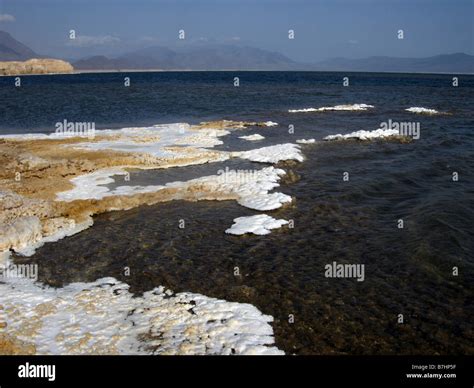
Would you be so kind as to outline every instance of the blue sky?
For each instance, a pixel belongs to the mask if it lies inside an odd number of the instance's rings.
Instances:
[[[178,31],[184,28],[186,35],[185,44],[193,45],[211,42],[241,44],[278,51],[297,61],[313,62],[332,57],[345,57],[356,58],[377,55],[404,57],[422,57],[444,53],[465,52],[474,55],[473,38],[474,0],[231,0],[14,0],[0,0],[0,29],[7,31],[39,53],[59,57],[74,58],[99,54],[112,55],[144,47],[156,45],[174,47],[184,43],[178,40]],[[71,29],[75,29],[78,39],[72,43],[68,34]],[[288,39],[288,29],[295,30],[295,40]],[[397,32],[404,29],[404,40],[397,39]]]

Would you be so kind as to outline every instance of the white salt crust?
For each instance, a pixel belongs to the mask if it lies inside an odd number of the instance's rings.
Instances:
[[[101,199],[107,196],[115,195],[115,190],[112,191],[104,185],[110,184],[115,182],[112,176],[126,175],[127,171],[118,167],[101,169],[94,172],[78,176],[70,180],[74,187],[74,188],[68,191],[60,192],[57,195],[57,200],[69,202],[76,200]],[[129,196],[134,193],[130,190]],[[158,186],[160,190],[164,186]]]
[[[234,219],[234,224],[228,229],[225,232],[229,234],[242,235],[248,233],[259,235],[265,235],[271,233],[271,229],[276,229],[288,223],[288,221],[281,219],[276,219],[270,216],[263,214],[259,215],[244,217],[239,217]]]
[[[274,126],[278,126],[278,123],[270,121],[268,121],[264,123],[265,126],[270,127]]]
[[[412,107],[405,109],[405,110],[412,113],[421,114],[429,114],[431,115],[438,114],[442,113],[434,109],[432,109],[421,107]]]
[[[309,139],[300,139],[296,140],[296,143],[303,144],[312,144],[316,142],[317,141],[313,138]]]
[[[123,195],[130,195],[154,192],[167,188],[183,188],[194,185],[204,185],[210,193],[236,194],[237,202],[243,206],[256,210],[272,210],[280,207],[285,203],[291,202],[291,197],[282,193],[269,193],[269,191],[279,186],[278,182],[285,171],[271,166],[260,170],[247,171],[202,177],[184,182],[172,182],[165,185],[133,186],[119,186],[112,190],[102,185],[114,182],[113,175],[126,175],[126,170],[114,168],[103,169],[71,179],[75,188],[57,194],[57,200],[67,202],[82,199],[101,199],[108,196]]]
[[[384,138],[394,136],[399,136],[399,131],[394,129],[376,129],[378,130],[368,131],[362,130],[354,132],[344,135],[341,134],[331,135],[324,137],[324,140],[343,140],[352,139],[367,140],[379,138]]]
[[[104,139],[96,142],[86,141],[72,145],[71,147],[87,149],[106,149],[129,152],[148,153],[155,156],[170,155],[170,151],[164,150],[164,148],[175,145],[185,145],[195,147],[204,147],[208,148],[223,144],[218,138],[228,135],[231,131],[217,128],[208,128],[192,129],[191,125],[184,123],[171,123],[169,124],[159,124],[147,127],[130,127],[118,129],[112,129],[96,130],[87,135],[77,136],[90,140],[98,136],[103,137],[110,137],[110,139]],[[47,134],[43,133],[34,133],[32,134],[20,134],[0,135],[0,138],[19,140],[32,140],[57,139],[75,136],[54,133]],[[268,121],[258,125],[262,126],[271,127],[279,125],[276,122]],[[243,129],[246,125],[241,125],[235,124],[235,129]],[[148,136],[149,139],[142,140]]]
[[[253,135],[241,136],[238,138],[249,141],[256,141],[265,139],[265,137],[259,134],[251,134]]]
[[[148,152],[140,150],[141,146],[150,151],[157,145],[164,147],[177,144],[185,144],[195,146],[209,146],[223,144],[217,138],[231,133],[226,130],[209,128],[205,128],[197,130],[192,130],[190,125],[186,123],[171,123],[169,124],[162,124],[145,127],[129,127],[118,129],[112,129],[96,130],[92,133],[94,137],[110,137],[110,139],[98,141],[94,143],[87,141],[87,136],[76,136],[79,137],[84,137],[85,142],[72,145],[74,147],[83,147],[88,148],[124,150],[128,152],[130,147],[132,152]],[[53,133],[49,134],[40,133],[36,134],[22,134],[0,135],[0,138],[23,140],[59,139],[65,136],[62,134]],[[147,147],[147,143],[150,143],[151,147]]]
[[[313,112],[336,111],[365,111],[369,109],[370,108],[374,108],[374,106],[373,105],[363,104],[349,104],[345,105],[338,105],[330,107],[311,108],[297,109],[290,110],[287,112],[294,113],[301,113]]]
[[[42,238],[42,226],[39,218],[35,216],[25,216],[14,220],[14,222],[6,224],[2,223],[0,226],[0,246],[4,249],[7,247],[13,247],[15,250],[28,249],[39,240]]]
[[[38,248],[42,247],[46,243],[55,242],[78,233],[92,226],[93,224],[93,220],[94,219],[90,218],[82,223],[75,223],[73,219],[69,219],[71,225],[65,226],[52,235],[46,236],[40,236],[40,238],[34,241],[29,242],[28,244],[23,247],[19,248],[14,248],[15,252],[21,255],[26,256],[32,256]]]
[[[6,278],[0,285],[0,304],[2,308],[0,320],[7,324],[3,332],[20,341],[35,346],[37,354],[69,355],[78,354],[172,354],[185,355],[214,354],[218,355],[235,354],[259,354],[280,355],[284,353],[274,346],[273,330],[270,324],[273,320],[272,316],[264,315],[253,305],[226,301],[186,292],[177,294],[159,287],[134,298],[128,290],[129,286],[113,278],[104,278],[91,283],[74,283],[58,289],[42,286],[26,278]]]
[[[285,143],[261,148],[247,151],[237,152],[232,152],[231,156],[240,158],[245,159],[256,162],[271,163],[277,163],[280,161],[291,160],[295,160],[301,162],[304,160],[301,150],[299,145],[290,143]]]
[[[209,129],[191,130],[191,125],[184,123],[173,123],[175,124],[157,125],[149,127],[128,128],[124,128],[117,130],[99,130],[95,132],[96,136],[105,136],[111,138],[97,141],[78,143],[70,146],[76,148],[98,150],[110,150],[126,152],[145,153],[156,157],[169,158],[176,156],[181,156],[179,152],[173,151],[168,148],[176,145],[197,148],[210,148],[224,143],[218,138],[228,135],[230,132],[226,130],[216,129]]]
[[[207,128],[196,130],[192,130],[190,125],[185,123],[173,123],[175,124],[157,125],[150,127],[141,127],[125,128],[114,130],[95,130],[95,137],[100,137],[100,140],[80,142],[65,146],[81,149],[98,150],[110,150],[131,153],[146,154],[171,161],[186,156],[178,149],[183,146],[186,151],[191,149],[195,151],[192,155],[195,160],[194,162],[187,159],[183,166],[208,162],[206,158],[200,158],[200,149],[204,153],[206,148],[210,148],[224,143],[218,138],[228,135],[230,132],[226,130]],[[212,161],[224,161],[231,157],[238,157],[258,162],[275,163],[282,160],[294,160],[303,161],[303,157],[297,145],[288,143],[242,152],[219,152],[219,156],[213,156]],[[43,134],[25,134],[0,136],[0,138],[35,139],[60,138],[54,133],[49,135]],[[260,134],[240,137],[246,140],[260,140],[265,138]],[[262,124],[268,126],[277,126],[277,123],[269,121]]]

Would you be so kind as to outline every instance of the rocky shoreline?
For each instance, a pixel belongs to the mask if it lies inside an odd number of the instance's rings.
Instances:
[[[145,204],[149,205],[174,199],[197,200],[237,200],[250,206],[257,206],[237,192],[237,187],[217,176],[171,184],[161,187],[145,187],[123,186],[120,192],[95,193],[94,190],[108,191],[99,185],[104,184],[113,169],[116,175],[124,175],[127,168],[156,169],[221,161],[234,157],[270,163],[299,156],[299,150],[281,146],[258,150],[255,155],[248,152],[230,152],[216,151],[208,148],[221,143],[219,137],[229,134],[228,129],[236,129],[251,126],[270,126],[274,123],[253,123],[221,121],[191,126],[180,124],[175,128],[171,127],[170,132],[160,127],[125,129],[121,131],[99,131],[93,139],[48,135],[32,136],[6,136],[0,139],[0,161],[4,167],[0,175],[1,190],[0,195],[0,255],[7,255],[12,251],[30,255],[42,243],[57,240],[91,226],[93,215],[113,210],[124,210]],[[278,180],[283,171],[264,171],[252,178],[260,182]],[[74,181],[80,176],[86,179],[85,185],[91,191],[84,196],[80,192],[83,185],[75,188]],[[265,206],[276,205],[274,201],[284,199],[262,195],[260,199]],[[57,195],[65,191],[69,199],[61,200]],[[273,156],[272,152],[286,154],[279,157]]]

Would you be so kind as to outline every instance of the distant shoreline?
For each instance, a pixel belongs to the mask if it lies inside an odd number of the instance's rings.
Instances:
[[[356,73],[379,74],[415,74],[424,75],[422,74],[431,75],[467,75],[472,76],[474,73],[456,72],[414,72],[392,71],[370,71],[348,70],[253,70],[231,69],[209,70],[183,69],[121,69],[117,70],[101,69],[94,70],[73,70],[72,72],[64,73],[53,73],[31,74],[22,74],[0,75],[0,77],[34,76],[68,75],[89,74],[123,73],[176,73],[199,72],[211,73],[212,72],[284,72],[319,73]]]
[[[72,72],[72,74],[93,73],[112,73],[141,72],[303,72],[326,73],[380,73],[391,74],[389,73],[398,74],[429,74],[452,75],[458,74],[461,75],[474,75],[474,73],[454,72],[414,72],[392,71],[370,71],[348,70],[250,70],[232,69],[210,70],[180,69],[123,69],[119,70],[76,70]]]

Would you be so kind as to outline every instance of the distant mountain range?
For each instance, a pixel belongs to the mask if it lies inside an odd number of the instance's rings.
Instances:
[[[175,70],[287,70],[386,72],[474,73],[474,56],[462,53],[440,55],[424,58],[403,58],[376,56],[362,59],[334,58],[313,64],[296,62],[280,53],[241,45],[234,45],[215,44],[183,47],[179,49],[174,49],[158,46],[137,50],[114,57],[94,56],[75,61],[73,65],[76,70]],[[33,58],[45,58],[19,42],[6,32],[0,30],[0,61],[26,60]]]
[[[0,31],[0,61],[22,61],[34,58],[38,58],[43,57],[36,53],[28,47],[14,39],[10,34],[4,31]]]
[[[95,56],[77,61],[73,64],[76,69],[157,69],[171,70],[175,69],[184,70],[287,70],[298,68],[299,64],[279,53],[245,46],[223,45],[209,45],[176,50],[158,46],[143,49],[124,54],[115,58],[108,58],[104,56]]]

